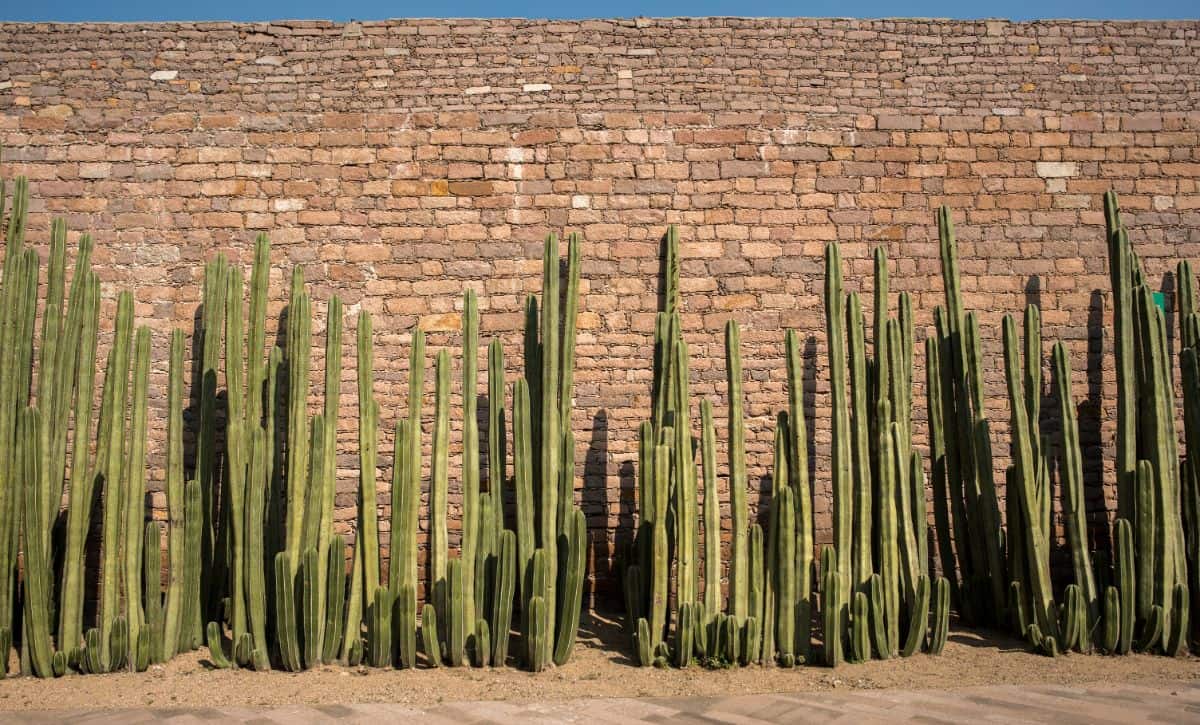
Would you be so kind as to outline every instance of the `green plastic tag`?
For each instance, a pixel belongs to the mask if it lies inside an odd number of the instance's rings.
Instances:
[[[1161,292],[1153,292],[1153,300],[1157,307],[1165,312],[1165,295]]]

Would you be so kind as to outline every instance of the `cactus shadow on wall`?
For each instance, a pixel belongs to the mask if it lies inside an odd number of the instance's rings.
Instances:
[[[591,563],[590,582],[585,582],[587,601],[589,611],[596,607],[598,598],[603,595],[610,595],[616,591],[616,578],[613,570],[612,553],[607,537],[610,508],[608,497],[608,446],[609,426],[607,410],[601,409],[593,416],[590,438],[584,462],[581,502],[582,509],[589,522],[589,550],[586,556]]]
[[[803,351],[803,369],[802,378],[803,390],[802,401],[807,433],[806,439],[808,468],[808,479],[810,483],[810,496],[815,496],[816,468],[817,455],[815,444],[816,417],[817,363],[817,340],[815,336],[811,335],[806,339]]]
[[[1100,290],[1093,290],[1090,301],[1087,325],[1088,340],[1087,351],[1087,398],[1078,408],[1081,451],[1084,464],[1083,477],[1089,527],[1089,538],[1093,551],[1102,552],[1113,550],[1107,512],[1107,499],[1104,480],[1102,431],[1104,376],[1104,317],[1105,297]]]

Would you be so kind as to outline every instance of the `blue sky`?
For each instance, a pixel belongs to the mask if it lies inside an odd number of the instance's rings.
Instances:
[[[1197,0],[1143,0],[1137,3],[1114,0],[1016,0],[978,5],[957,0],[862,0],[856,4],[837,0],[813,0],[804,3],[779,0],[618,0],[592,3],[575,3],[545,0],[511,0],[504,2],[473,0],[444,0],[420,3],[373,0],[264,0],[259,2],[224,0],[100,0],[38,0],[34,2],[9,1],[0,6],[0,21],[119,21],[220,20],[253,21],[302,18],[344,21],[406,17],[519,17],[556,18],[735,15],[746,16],[1007,18],[1017,20],[1045,18],[1171,18],[1194,19],[1200,16]]]

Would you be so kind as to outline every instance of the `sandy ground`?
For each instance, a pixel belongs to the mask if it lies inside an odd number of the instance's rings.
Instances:
[[[146,673],[64,677],[56,681],[14,676],[0,682],[0,710],[115,708],[223,707],[386,702],[425,706],[451,701],[491,700],[554,701],[590,697],[713,696],[855,688],[949,689],[998,684],[1071,684],[1105,682],[1161,682],[1171,680],[1200,680],[1200,658],[1171,659],[1160,656],[1131,655],[1124,657],[1068,655],[1053,659],[1027,652],[1020,641],[961,630],[953,631],[942,657],[922,656],[838,667],[758,668],[665,670],[635,668],[618,623],[604,615],[596,615],[585,620],[572,660],[565,666],[535,675],[512,668],[491,669],[449,668],[397,671],[329,666],[301,673],[212,670],[205,650],[181,656]]]

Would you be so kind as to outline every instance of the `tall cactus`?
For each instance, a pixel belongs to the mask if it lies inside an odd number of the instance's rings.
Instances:
[[[1025,539],[1031,590],[1034,601],[1034,619],[1042,635],[1057,639],[1058,630],[1050,578],[1048,540],[1042,525],[1042,516],[1038,509],[1039,491],[1038,471],[1030,436],[1031,427],[1028,420],[1029,409],[1025,400],[1025,390],[1021,377],[1017,335],[1012,316],[1005,316],[1003,327],[1006,378],[1008,387],[1014,454],[1014,476],[1024,518],[1024,531],[1019,533]]]
[[[73,415],[75,433],[72,446],[65,551],[60,592],[58,642],[61,649],[72,650],[83,645],[84,550],[90,523],[91,506],[96,476],[95,461],[89,456],[94,392],[96,341],[99,307],[99,284],[95,273],[90,271],[86,275],[80,337],[79,357],[76,373]],[[7,657],[7,648],[2,648],[0,657]]]
[[[123,292],[119,298],[114,342],[105,381],[105,400],[102,404],[99,451],[103,457],[101,463],[104,485],[104,503],[102,539],[103,563],[98,617],[100,628],[100,658],[103,663],[111,662],[112,628],[120,612],[119,551],[123,537],[122,530],[121,470],[125,456],[125,415],[127,410],[133,307],[131,294]]]
[[[1063,479],[1063,496],[1067,535],[1074,573],[1075,582],[1086,605],[1088,623],[1099,622],[1100,602],[1089,553],[1085,505],[1083,493],[1083,474],[1078,427],[1071,390],[1070,371],[1066,349],[1062,342],[1057,342],[1053,349],[1054,382],[1059,403],[1063,437],[1061,470]],[[1090,624],[1085,628],[1090,632]]]
[[[743,415],[742,374],[740,348],[740,335],[736,321],[728,320],[726,327],[726,365],[729,401],[729,477],[732,530],[731,558],[729,572],[729,602],[728,611],[733,617],[744,618],[750,614],[748,605],[749,583],[748,509],[746,499],[746,485],[745,424]]]
[[[837,243],[831,243],[825,249],[825,289],[826,339],[829,360],[830,392],[832,403],[831,464],[834,509],[833,514],[835,569],[841,580],[834,593],[842,598],[838,604],[841,609],[849,609],[848,591],[852,568],[851,556],[853,544],[853,505],[851,491],[851,442],[847,407],[846,366],[841,257]],[[844,617],[837,622],[845,624]]]
[[[122,498],[124,505],[123,540],[122,549],[124,564],[124,589],[129,642],[137,643],[145,617],[141,609],[144,529],[146,514],[145,492],[148,382],[150,362],[150,332],[148,327],[138,327],[134,343],[134,369],[132,382],[133,388],[130,418],[129,449],[122,474]]]
[[[479,438],[476,395],[478,383],[479,314],[475,291],[469,288],[464,295],[463,324],[463,353],[462,368],[463,380],[462,405],[463,427],[463,450],[461,484],[462,488],[462,528],[460,553],[463,581],[464,621],[473,627],[477,619],[475,604],[476,573],[475,568],[476,555],[479,544],[480,509],[479,462]]]

